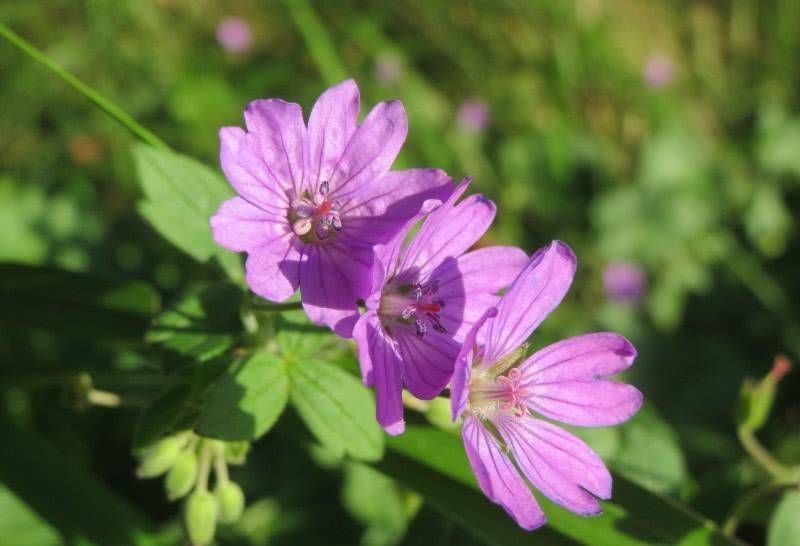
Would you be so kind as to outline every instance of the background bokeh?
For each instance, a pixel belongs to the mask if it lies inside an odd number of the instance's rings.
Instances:
[[[401,98],[409,114],[411,130],[399,164],[439,166],[456,178],[473,176],[473,188],[497,201],[499,213],[486,242],[520,245],[530,252],[555,237],[572,245],[581,261],[572,292],[534,340],[536,344],[591,330],[618,330],[633,340],[640,354],[627,379],[644,391],[649,406],[622,429],[593,431],[587,436],[617,472],[653,490],[676,497],[715,521],[723,521],[737,498],[764,478],[737,442],[734,414],[742,381],[767,374],[779,352],[800,359],[800,4],[794,0],[677,1],[430,1],[301,3],[194,0],[1,2],[0,19],[132,115],[175,149],[218,168],[218,127],[241,124],[241,109],[253,98],[280,97],[301,103],[307,112],[323,88],[349,76],[357,79],[362,93],[362,110],[381,99]],[[168,303],[193,281],[215,278],[216,270],[193,262],[158,236],[136,211],[137,189],[129,133],[37,64],[3,41],[0,51],[0,259],[151,282]],[[166,542],[181,540],[176,507],[165,500],[160,483],[136,480],[129,441],[139,411],[160,385],[147,354],[134,346],[107,346],[100,340],[66,341],[43,329],[12,330],[6,316],[0,330],[0,414],[96,474],[102,486],[157,524]],[[256,444],[245,467],[234,470],[251,504],[241,523],[221,533],[220,544],[470,543],[461,530],[365,466],[342,466],[275,433]],[[800,381],[791,373],[783,382],[761,441],[783,462],[800,463]],[[7,545],[58,544],[55,525],[0,486],[0,543]],[[101,389],[124,393],[122,408],[110,410],[80,403],[72,394],[82,371]],[[739,535],[762,544],[776,496],[767,496],[744,520]],[[1,460],[24,456],[0,437]]]

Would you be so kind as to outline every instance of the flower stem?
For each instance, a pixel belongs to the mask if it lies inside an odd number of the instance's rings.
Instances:
[[[167,149],[168,147],[160,138],[140,124],[128,114],[116,105],[82,82],[71,73],[59,65],[30,43],[0,22],[0,35],[31,58],[43,65],[77,91],[126,128],[135,136],[144,142],[158,148]]]
[[[210,461],[212,454],[212,448],[211,443],[207,440],[201,440],[200,454],[196,486],[196,491],[206,491],[208,487],[208,480],[210,468]]]
[[[229,480],[227,466],[225,458],[225,448],[222,442],[215,444],[215,471],[217,483],[223,485],[227,484]]]
[[[743,427],[739,427],[737,432],[741,443],[747,453],[775,479],[779,482],[784,483],[788,480],[792,480],[793,474],[792,469],[784,465],[776,459],[772,455],[757,439],[752,430]]]
[[[761,486],[748,492],[736,501],[728,517],[725,521],[722,527],[722,533],[729,537],[734,536],[741,519],[746,515],[754,503],[763,498],[790,488],[798,486],[795,482],[777,482]]]
[[[276,312],[291,310],[298,310],[302,309],[302,302],[292,302],[271,304],[253,303],[252,309],[257,311]]]

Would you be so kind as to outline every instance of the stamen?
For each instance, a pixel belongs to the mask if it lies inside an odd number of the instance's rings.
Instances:
[[[326,199],[330,189],[328,181],[322,181],[317,192],[311,197],[307,193],[292,202],[292,214],[295,219],[292,223],[293,230],[299,237],[310,236],[303,240],[311,243],[327,239],[330,234],[331,229],[336,232],[340,231],[343,226],[337,204]]]

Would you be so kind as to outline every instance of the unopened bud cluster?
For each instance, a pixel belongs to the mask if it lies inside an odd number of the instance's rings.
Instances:
[[[239,519],[244,509],[245,499],[241,487],[229,479],[227,464],[243,464],[249,445],[246,443],[229,443],[202,438],[189,431],[185,431],[161,439],[142,452],[137,474],[141,478],[151,478],[166,474],[164,484],[168,500],[173,501],[186,497],[184,505],[184,526],[192,546],[203,546],[211,543],[214,537],[217,523],[233,523]],[[212,470],[214,474],[214,491],[209,491],[209,480]]]

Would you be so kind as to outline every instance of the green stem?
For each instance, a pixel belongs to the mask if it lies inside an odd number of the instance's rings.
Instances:
[[[271,304],[267,304],[253,303],[252,309],[257,311],[276,312],[291,310],[298,310],[302,309],[302,302],[292,302]]]
[[[317,68],[328,85],[332,85],[341,81],[347,77],[347,72],[342,64],[335,47],[326,28],[310,4],[305,0],[287,0],[285,3],[293,20],[301,35]]]
[[[764,485],[750,491],[737,500],[722,527],[723,534],[729,537],[733,537],[741,520],[748,512],[754,503],[762,498],[782,491],[797,486],[797,483],[784,483],[778,482]]]
[[[128,114],[113,103],[82,82],[71,73],[59,65],[30,43],[0,22],[0,35],[30,57],[43,65],[77,91],[126,128],[135,136],[144,142],[158,148],[167,149],[167,145],[153,133],[137,122]]]
[[[737,432],[741,443],[748,454],[772,476],[776,480],[781,483],[785,483],[793,478],[793,471],[775,459],[772,455],[758,440],[751,430],[740,427]]]
[[[210,469],[211,458],[213,454],[212,451],[212,446],[208,440],[202,440],[200,444],[200,453],[197,478],[196,487],[196,491],[206,491],[208,487],[208,480]]]
[[[229,480],[228,472],[225,457],[225,448],[224,443],[220,442],[215,445],[215,472],[217,484],[225,486]]]

